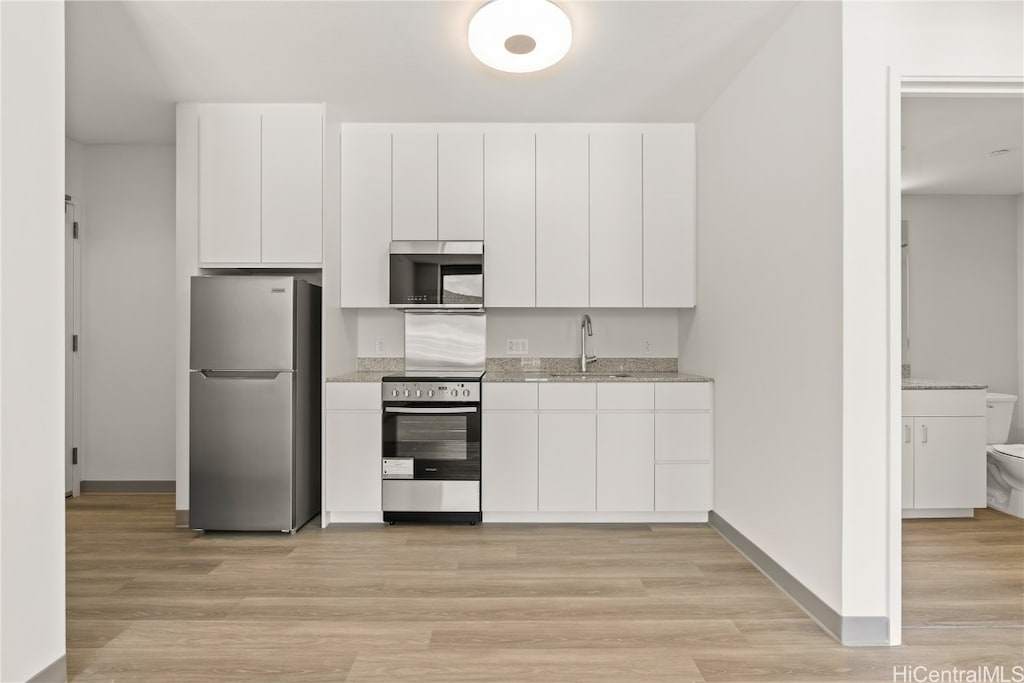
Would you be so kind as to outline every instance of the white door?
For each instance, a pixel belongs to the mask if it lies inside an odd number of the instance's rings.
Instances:
[[[78,496],[80,492],[81,467],[78,461],[81,428],[80,421],[81,373],[78,336],[80,331],[81,289],[80,283],[81,267],[81,258],[78,238],[76,208],[72,201],[65,201],[65,302],[66,314],[65,319],[66,339],[65,374],[65,496]]]

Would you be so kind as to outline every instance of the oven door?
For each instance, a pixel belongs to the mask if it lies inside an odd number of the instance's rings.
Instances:
[[[480,445],[481,413],[479,404],[385,402],[382,415],[382,437],[383,479],[446,480],[478,481],[480,477]]]

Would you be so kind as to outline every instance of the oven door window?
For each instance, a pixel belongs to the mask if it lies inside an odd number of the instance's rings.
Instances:
[[[414,460],[414,479],[473,479],[479,477],[480,457],[480,413],[478,407],[471,413],[406,413],[385,411],[383,418],[383,433],[382,454],[384,458],[410,458]],[[413,412],[424,404],[409,408]]]

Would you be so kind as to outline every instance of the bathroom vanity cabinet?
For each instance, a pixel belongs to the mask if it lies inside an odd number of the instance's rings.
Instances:
[[[986,391],[968,390],[903,390],[902,455],[903,518],[942,517],[972,517],[976,508],[986,506],[986,417]]]

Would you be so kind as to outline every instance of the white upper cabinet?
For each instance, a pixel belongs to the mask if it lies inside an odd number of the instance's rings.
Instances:
[[[392,204],[393,208],[391,238],[395,240],[436,240],[438,233],[438,135],[434,132],[403,131],[392,134]]]
[[[642,139],[640,131],[595,131],[590,134],[590,306],[628,308],[643,306],[643,220]]]
[[[261,166],[262,172],[261,232],[262,246],[261,261],[265,263],[304,264],[319,265],[322,260],[323,192],[323,124],[321,116],[293,113],[263,114],[262,123]]]
[[[388,287],[389,247],[391,236],[391,146],[392,140],[390,132],[381,129],[342,125],[341,138],[341,246],[340,301],[342,307],[371,308],[388,306]]]
[[[199,110],[198,173],[197,185],[198,197],[199,262],[201,266],[254,267],[296,266],[319,266],[322,260],[323,212],[323,125],[324,109],[322,105],[201,105]]]
[[[201,264],[258,264],[260,260],[260,136],[261,118],[258,110],[243,111],[235,108],[217,108],[203,111],[199,119],[199,171],[198,176],[199,212],[199,255]]]
[[[695,201],[696,177],[694,125],[679,125],[643,133],[643,307],[693,307],[695,303],[696,222]]]
[[[437,145],[437,240],[484,240],[484,211],[483,207],[484,187],[483,132],[443,131],[438,134]]]
[[[538,132],[536,141],[536,307],[587,307],[590,303],[589,261],[589,153],[587,132],[578,130]]]
[[[485,280],[485,305],[497,307],[535,307],[535,157],[534,134],[522,132],[495,132],[485,134],[484,170]]]

